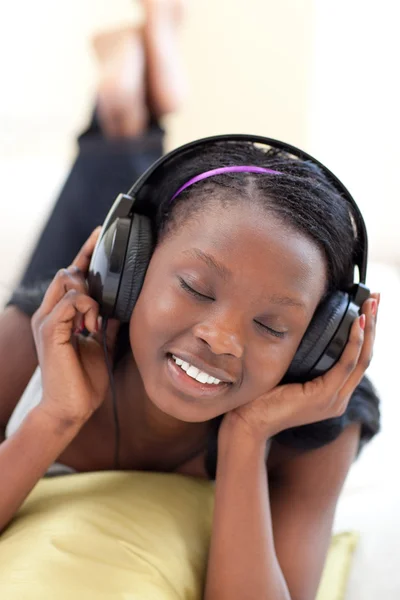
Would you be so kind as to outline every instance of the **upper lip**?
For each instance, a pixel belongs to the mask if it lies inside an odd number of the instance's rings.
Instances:
[[[178,352],[171,352],[175,357],[179,358],[202,371],[224,382],[229,383],[235,383],[235,378],[224,370],[218,369],[206,363],[199,358],[186,353]]]

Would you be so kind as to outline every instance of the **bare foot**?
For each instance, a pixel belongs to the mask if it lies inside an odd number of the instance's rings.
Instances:
[[[148,112],[146,104],[146,90],[145,59],[143,41],[143,34],[141,30],[130,27],[98,34],[93,40],[93,47],[99,63],[100,71],[97,98],[97,107],[99,120],[105,134],[110,137],[132,137],[140,134],[146,129],[148,118]]]
[[[186,85],[177,38],[179,26],[183,17],[184,10],[187,0],[142,0],[146,17],[143,34],[146,57],[148,103],[153,115],[159,117],[177,110],[181,105],[184,99],[186,91]]]
[[[100,71],[97,98],[97,108],[99,120],[105,135],[112,137],[132,137],[143,133],[147,126],[150,113],[157,118],[175,111],[180,107],[185,96],[186,86],[178,45],[177,35],[187,0],[141,0],[146,16],[143,28],[128,27],[99,34],[93,39],[93,47],[99,63]]]

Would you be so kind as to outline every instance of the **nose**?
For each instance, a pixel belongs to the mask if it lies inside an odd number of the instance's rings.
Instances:
[[[232,318],[225,317],[200,323],[195,326],[194,331],[195,336],[200,339],[208,345],[211,351],[215,354],[226,354],[241,358],[244,351],[244,347],[243,336],[240,331],[240,327],[235,322]]]

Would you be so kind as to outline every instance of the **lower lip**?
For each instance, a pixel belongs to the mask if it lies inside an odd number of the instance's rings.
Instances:
[[[231,384],[224,382],[217,384],[204,384],[187,375],[186,372],[177,365],[170,355],[167,358],[167,370],[176,387],[177,387],[184,392],[194,397],[202,398],[207,397],[214,397],[219,395],[225,391]]]

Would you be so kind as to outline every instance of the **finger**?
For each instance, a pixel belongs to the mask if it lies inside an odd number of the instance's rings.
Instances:
[[[35,316],[36,319],[40,321],[44,317],[50,313],[61,299],[71,290],[74,290],[82,293],[87,294],[87,285],[82,274],[79,269],[75,267],[72,267],[68,269],[61,269],[58,271],[46,292],[41,305]]]
[[[89,267],[91,258],[101,230],[101,226],[98,226],[91,234],[80,250],[71,264],[71,266],[78,268],[86,276]]]
[[[364,335],[364,341],[357,365],[354,371],[346,382],[339,395],[344,399],[350,397],[361,380],[369,366],[372,359],[376,330],[376,317],[377,313],[374,309],[373,302],[378,302],[378,298],[372,297],[363,304],[363,314],[365,315],[366,321]]]
[[[380,293],[374,292],[375,293],[371,293],[370,297],[364,302],[361,308],[361,313],[366,314],[371,310],[374,316],[376,317],[378,311],[380,299]]]
[[[362,348],[364,340],[365,315],[362,315],[353,322],[350,332],[349,339],[338,362],[328,371],[322,377],[324,388],[327,394],[335,400],[338,395],[338,390],[342,389],[344,385],[356,368]]]
[[[67,292],[62,299],[47,316],[41,324],[38,332],[39,338],[62,344],[70,342],[75,321],[78,315],[84,319],[85,327],[91,332],[96,333],[99,308],[98,304],[91,298],[85,294],[81,293],[74,289],[72,289]]]
[[[376,308],[375,321],[377,321],[377,317],[379,309],[380,301],[380,293],[376,292],[373,293],[372,292],[370,298],[375,299],[377,303]]]

